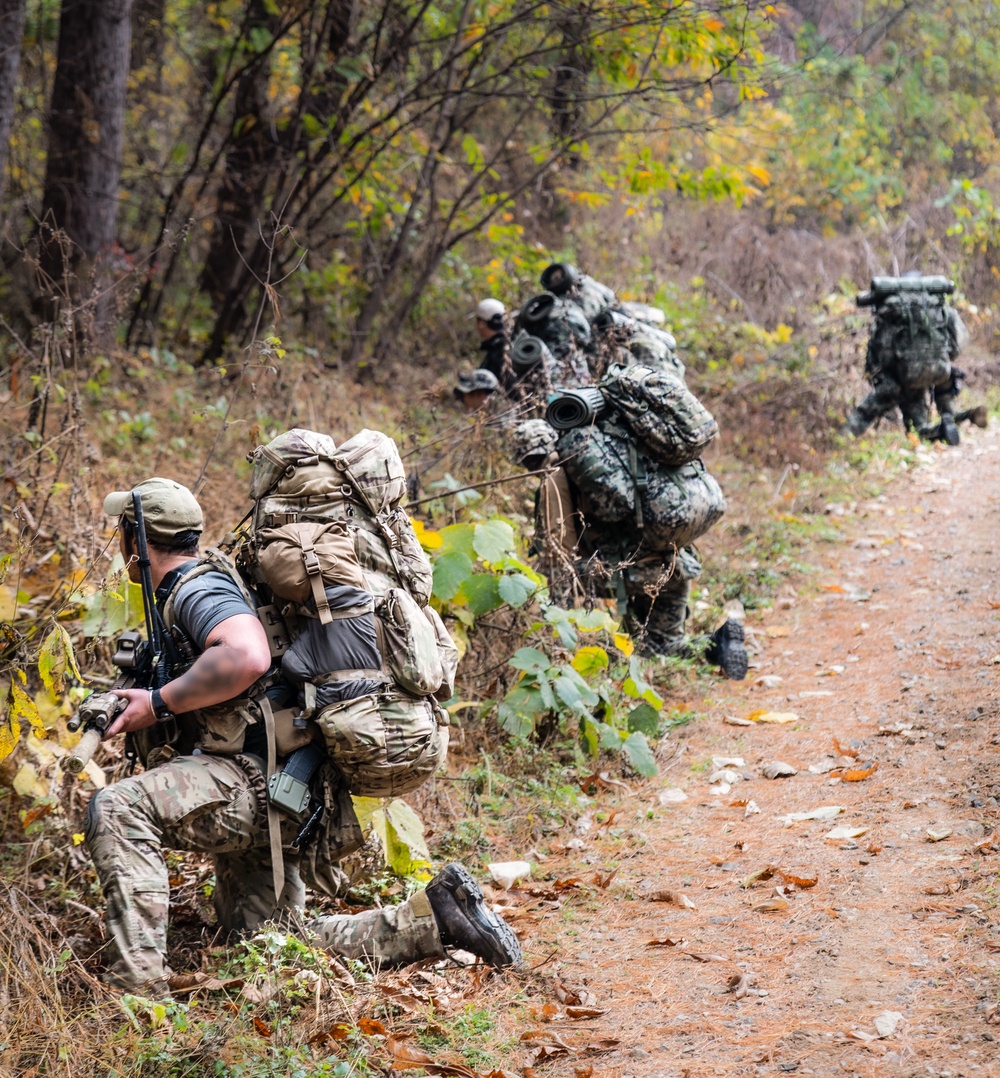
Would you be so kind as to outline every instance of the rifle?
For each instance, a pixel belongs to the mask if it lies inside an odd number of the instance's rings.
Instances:
[[[145,641],[139,632],[128,631],[121,634],[112,661],[121,673],[108,691],[90,694],[66,724],[72,733],[82,727],[84,731],[75,749],[65,759],[65,768],[73,774],[79,774],[89,761],[112,722],[127,706],[127,701],[114,693],[116,689],[139,688],[160,688],[170,680],[173,652],[155,602],[148,548],[140,493],[133,491],[132,495],[135,520],[137,550],[146,634]],[[126,757],[135,760],[134,745],[127,739]]]

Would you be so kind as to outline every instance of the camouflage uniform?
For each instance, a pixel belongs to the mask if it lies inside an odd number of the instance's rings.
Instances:
[[[275,915],[290,914],[304,905],[305,893],[296,858],[285,852],[285,883],[280,902],[275,901],[272,866],[268,847],[267,814],[263,774],[252,756],[181,756],[99,791],[91,800],[86,819],[86,839],[107,899],[108,980],[125,988],[161,987],[170,971],[166,964],[166,932],[169,904],[169,879],[163,849],[211,854],[216,876],[213,900],[220,926],[227,932],[251,931]],[[366,958],[378,964],[397,965],[444,954],[437,925],[426,898],[419,892],[399,906],[315,919],[305,925],[329,949],[347,958]],[[282,821],[286,847],[298,828],[293,821]]]
[[[897,360],[887,328],[876,318],[867,346],[865,373],[872,387],[871,391],[852,411],[848,420],[848,430],[858,437],[873,423],[899,407],[906,428],[929,440],[939,436],[941,426],[931,419],[931,396],[941,418],[948,417],[952,422],[957,418],[955,405],[962,375],[952,365],[960,350],[960,342],[967,333],[956,310],[946,304],[947,337],[947,371],[929,391],[925,385],[915,389],[907,385],[905,361]]]
[[[621,528],[606,532],[600,525],[588,524],[582,544],[594,552],[585,564],[588,575],[605,594],[618,600],[620,613],[625,616],[627,629],[635,639],[640,652],[646,655],[685,655],[690,642],[685,630],[689,611],[691,582],[701,575],[702,565],[698,549],[692,544],[667,553],[643,554],[640,535],[633,534],[622,535]]]

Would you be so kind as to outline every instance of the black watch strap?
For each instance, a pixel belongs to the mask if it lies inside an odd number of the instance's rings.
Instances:
[[[173,717],[173,713],[170,708],[163,699],[159,688],[153,688],[150,694],[150,703],[153,711],[158,721],[165,721]]]

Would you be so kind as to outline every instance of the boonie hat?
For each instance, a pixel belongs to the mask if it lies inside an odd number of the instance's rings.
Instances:
[[[135,518],[132,496],[134,490],[140,494],[147,538],[163,543],[171,543],[178,533],[189,530],[198,531],[203,530],[203,515],[200,505],[188,488],[170,479],[154,477],[137,484],[132,490],[111,492],[104,500],[103,510],[106,515],[116,517],[125,516],[134,524]]]
[[[473,313],[474,317],[488,323],[498,316],[503,316],[506,311],[505,305],[500,301],[494,298],[488,298],[480,301]]]
[[[478,391],[493,392],[499,388],[499,381],[491,371],[482,368],[459,374],[455,391],[458,396]]]

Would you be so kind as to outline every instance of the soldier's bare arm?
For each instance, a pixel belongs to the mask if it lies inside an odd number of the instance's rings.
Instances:
[[[204,651],[186,673],[169,682],[161,691],[164,702],[175,713],[179,714],[221,703],[239,696],[269,669],[271,661],[266,634],[258,619],[252,614],[238,614],[219,623],[209,634]],[[108,737],[124,732],[140,730],[157,722],[150,703],[149,690],[141,689],[116,690],[116,694],[128,700],[128,706],[108,729]]]

